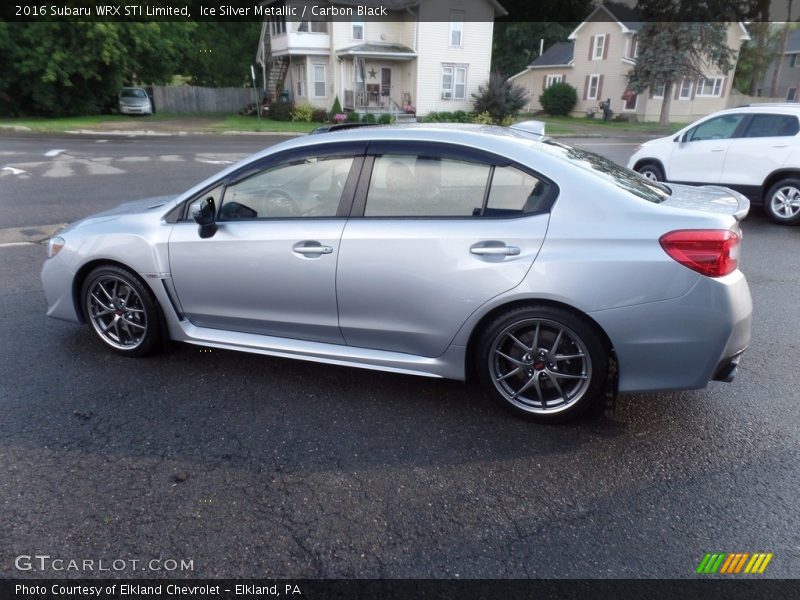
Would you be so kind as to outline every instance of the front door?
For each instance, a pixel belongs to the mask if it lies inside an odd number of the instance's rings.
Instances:
[[[177,223],[169,241],[171,273],[180,304],[188,319],[196,326],[265,335],[333,343],[344,342],[338,327],[335,280],[341,235],[346,221],[342,205],[347,203],[350,187],[346,184],[352,170],[357,175],[357,165],[362,159],[351,156],[309,157],[267,167],[228,183],[221,195],[217,232],[211,238],[201,239],[193,222]]]
[[[382,105],[387,108],[390,106],[389,100],[391,96],[392,86],[392,69],[389,67],[381,67],[381,95]]]

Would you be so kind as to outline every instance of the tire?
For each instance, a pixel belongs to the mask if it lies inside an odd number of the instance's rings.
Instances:
[[[542,423],[564,422],[581,416],[604,392],[608,374],[609,357],[600,336],[593,326],[571,312],[555,307],[534,305],[510,310],[493,320],[485,329],[476,348],[475,363],[479,378],[495,400],[518,417]]]
[[[646,178],[655,181],[664,181],[665,177],[663,171],[659,165],[652,163],[646,163],[639,166],[636,170],[637,172]]]
[[[132,272],[127,269],[112,265],[104,265],[96,268],[89,273],[82,285],[80,298],[85,318],[90,324],[95,334],[107,347],[120,354],[132,357],[142,357],[153,353],[158,349],[161,338],[161,316],[157,301],[148,287]]]
[[[775,222],[784,225],[795,225],[800,223],[800,179],[788,178],[778,182],[770,188],[765,197],[763,205],[765,213]]]

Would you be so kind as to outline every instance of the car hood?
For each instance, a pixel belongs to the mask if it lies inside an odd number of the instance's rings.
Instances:
[[[118,217],[123,215],[142,214],[150,212],[157,211],[161,214],[165,208],[172,204],[178,195],[167,195],[165,196],[155,196],[123,203],[114,208],[98,213],[91,215],[64,228],[61,232],[67,232],[88,223],[93,223]]]
[[[672,192],[670,196],[660,204],[670,207],[731,215],[739,222],[749,213],[750,203],[745,196],[729,188],[714,185],[698,186],[693,186],[669,183],[665,184]]]

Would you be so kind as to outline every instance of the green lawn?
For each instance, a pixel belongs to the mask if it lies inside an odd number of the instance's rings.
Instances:
[[[543,115],[521,114],[518,120],[536,119],[546,123],[546,133],[556,135],[561,134],[584,135],[599,135],[608,136],[617,133],[636,133],[659,136],[668,135],[677,131],[685,125],[684,123],[672,123],[666,127],[662,127],[656,122],[643,122],[639,123],[619,121],[604,121],[600,118],[581,118]]]
[[[239,115],[212,113],[199,113],[188,115],[181,115],[170,113],[157,113],[147,116],[101,115],[55,118],[34,118],[0,119],[0,128],[25,127],[35,131],[50,132],[62,132],[74,130],[95,130],[99,132],[113,130],[131,130],[178,131],[182,130],[215,133],[223,133],[227,131],[268,132],[307,133],[322,124],[315,123],[275,121],[267,118],[248,117]]]

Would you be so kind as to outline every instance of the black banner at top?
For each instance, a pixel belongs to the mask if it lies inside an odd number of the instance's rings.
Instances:
[[[522,21],[571,22],[582,21],[594,7],[587,1],[584,11],[579,3],[566,3],[561,0],[477,0],[469,2],[462,0],[146,0],[11,0],[0,5],[0,20],[8,22],[48,21],[53,22],[109,21],[122,22],[173,21],[262,21],[269,18],[290,21],[395,21],[411,19],[432,22],[449,22],[455,10],[459,19],[467,21]],[[654,22],[669,21],[692,22],[768,21],[779,22],[798,19],[800,15],[800,2],[788,3],[784,0],[708,0],[701,3],[676,0],[622,0],[608,4],[610,11],[600,8],[592,18],[601,21],[647,21]]]

